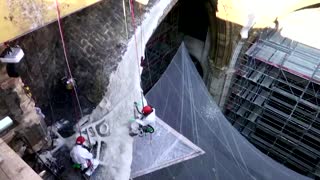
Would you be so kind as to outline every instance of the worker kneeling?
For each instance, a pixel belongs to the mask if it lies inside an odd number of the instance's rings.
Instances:
[[[150,125],[153,125],[156,119],[155,109],[152,106],[148,105],[143,107],[142,112],[140,112],[135,102],[136,109],[140,116],[135,117],[135,123],[134,121],[131,125],[131,134],[133,135],[137,135],[139,134],[141,136],[146,133],[152,133],[154,132],[154,128]]]
[[[79,136],[76,140],[76,144],[72,149],[70,153],[70,156],[73,162],[76,165],[80,168],[82,172],[84,172],[87,176],[91,176],[94,171],[98,166],[99,164],[99,160],[93,158],[93,154],[89,152],[87,148],[84,147],[85,138],[83,136]]]

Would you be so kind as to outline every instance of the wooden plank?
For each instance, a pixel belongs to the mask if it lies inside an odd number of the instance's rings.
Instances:
[[[3,180],[9,180],[9,178],[5,172],[0,168],[0,179]]]
[[[0,165],[0,170],[2,173],[0,172],[0,179],[3,180],[7,179],[10,180],[41,180],[40,176],[33,171],[13,150],[1,139],[0,140],[0,155],[3,160],[3,161]]]

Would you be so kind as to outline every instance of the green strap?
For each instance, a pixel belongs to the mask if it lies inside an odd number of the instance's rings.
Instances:
[[[71,166],[75,169],[81,169],[81,164],[76,164],[76,163]]]

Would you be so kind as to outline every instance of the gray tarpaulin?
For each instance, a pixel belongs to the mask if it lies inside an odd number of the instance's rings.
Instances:
[[[136,137],[134,141],[133,150],[133,159],[131,167],[131,177],[133,178],[155,171],[169,166],[195,157],[200,155],[205,152],[202,150],[169,126],[158,118],[154,126],[156,130],[150,137],[150,135],[143,137]]]
[[[146,97],[149,103],[156,108],[157,116],[174,129],[206,152],[205,154],[186,161],[180,162],[176,164],[137,178],[137,180],[166,180],[170,179],[181,180],[211,180],[215,179],[232,180],[245,180],[249,179],[258,180],[285,180],[310,179],[293,171],[278,163],[258,150],[232,127],[211,97],[190,58],[184,44],[182,44],[169,66],[158,82],[149,92]],[[145,145],[139,145],[139,151],[148,151],[143,158],[153,160],[152,152],[167,151],[166,146],[158,145],[158,147],[150,146],[146,143]],[[138,166],[140,162],[132,162]],[[152,139],[153,142],[158,139]]]

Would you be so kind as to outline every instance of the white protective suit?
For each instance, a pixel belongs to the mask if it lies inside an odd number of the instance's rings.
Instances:
[[[140,120],[141,119],[137,119],[134,121],[141,125],[143,126],[152,125],[153,125],[156,119],[155,109],[153,107],[153,112],[149,114],[150,115],[144,117]]]
[[[144,117],[141,119],[138,118],[134,120],[136,121],[131,124],[131,129],[133,133],[138,134],[139,132],[139,125],[145,126],[149,125],[153,126],[156,120],[156,115],[155,110],[153,107],[153,112],[149,114],[150,115]]]
[[[85,173],[86,175],[91,176],[94,171],[98,166],[99,165],[99,161],[95,159],[94,160],[92,153],[91,153],[85,148],[81,145],[75,145],[72,149],[70,153],[70,157],[71,157],[73,162],[81,165],[81,170],[88,168],[88,161],[91,161],[91,165],[92,164],[89,168]]]

